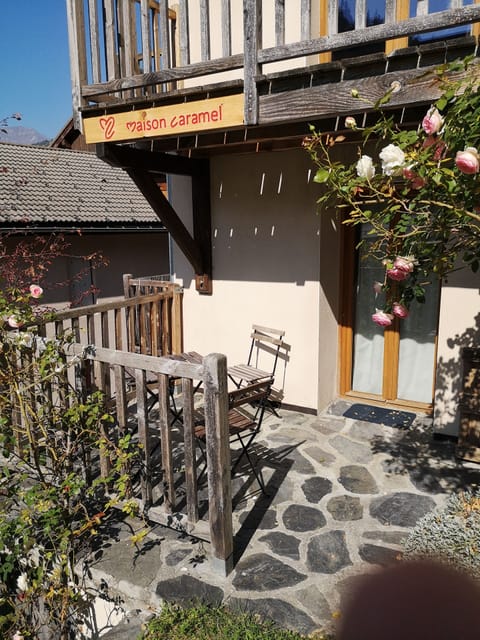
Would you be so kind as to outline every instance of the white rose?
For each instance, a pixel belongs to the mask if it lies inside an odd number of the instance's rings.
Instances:
[[[18,576],[17,581],[17,587],[20,592],[25,592],[28,588],[28,579],[26,573],[22,573]]]
[[[375,168],[372,161],[371,157],[367,155],[362,155],[358,161],[356,167],[357,175],[361,178],[372,179],[375,174]]]
[[[383,148],[379,155],[382,162],[382,169],[384,174],[389,175],[396,175],[401,173],[401,169],[405,162],[405,155],[401,148],[392,144],[390,144]]]

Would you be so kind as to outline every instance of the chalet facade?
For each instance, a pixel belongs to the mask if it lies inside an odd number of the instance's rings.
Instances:
[[[83,291],[92,287],[98,291],[96,298],[103,299],[123,295],[123,273],[139,275],[146,273],[169,274],[169,241],[165,228],[136,186],[122,170],[111,167],[100,160],[95,154],[58,148],[2,143],[0,147],[0,229],[11,236],[6,240],[15,244],[17,239],[42,234],[64,234],[70,246],[71,257],[56,261],[55,267],[49,275],[52,283],[70,282],[69,288],[45,289],[45,302],[62,303],[76,300]],[[97,269],[85,269],[84,257],[100,250],[108,261],[108,266]],[[81,281],[76,281],[74,276],[80,272],[85,274]]]
[[[175,278],[184,288],[184,338],[186,350],[224,353],[234,362],[246,357],[250,327],[253,323],[285,329],[289,350],[275,381],[285,403],[317,411],[339,396],[422,410],[434,408],[437,430],[450,434],[458,430],[458,397],[461,375],[461,347],[475,345],[479,334],[479,277],[462,271],[449,278],[425,308],[414,310],[409,320],[386,334],[370,323],[373,302],[353,239],[344,232],[336,211],[317,213],[318,186],[312,182],[313,168],[301,144],[312,123],[321,131],[341,131],[348,136],[340,151],[345,159],[356,160],[356,144],[344,130],[344,116],[351,115],[363,123],[371,114],[352,97],[353,88],[374,103],[395,83],[396,90],[389,105],[404,125],[417,124],[437,94],[437,88],[425,72],[448,60],[478,54],[480,6],[453,1],[450,7],[421,0],[415,3],[392,0],[374,6],[364,0],[340,4],[335,0],[176,0],[91,0],[87,5],[81,0],[67,0],[75,124],[103,160],[127,171],[174,239],[173,266]],[[168,199],[158,187],[158,174],[169,174]]]

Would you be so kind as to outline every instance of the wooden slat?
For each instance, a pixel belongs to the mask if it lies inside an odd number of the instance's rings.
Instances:
[[[151,56],[152,54],[150,36],[149,9],[149,0],[141,0],[141,24],[142,46],[143,73],[149,73],[152,71],[152,63]]]
[[[301,0],[301,40],[309,40],[311,37],[311,0]]]
[[[167,69],[172,66],[171,55],[169,20],[168,9],[168,0],[159,0],[159,15],[160,35],[159,33],[161,52],[159,69]]]
[[[285,44],[285,0],[275,0],[275,42],[276,46]]]
[[[121,32],[123,36],[121,44],[121,65],[122,75],[129,76],[134,75],[135,71],[135,51],[136,35],[134,9],[133,3],[129,0],[121,0]]]
[[[410,0],[387,0],[385,23],[391,23],[398,22],[409,18]],[[408,46],[408,37],[385,41],[385,53],[389,56],[393,51],[404,48]]]
[[[88,0],[89,25],[90,39],[90,54],[92,69],[92,81],[96,83],[101,81],[100,50],[100,43],[99,30],[98,17],[97,0]]]
[[[146,375],[144,370],[136,369],[135,374],[137,413],[138,433],[139,441],[142,446],[141,450],[142,458],[141,483],[141,496],[144,508],[148,508],[152,503],[152,485],[151,480],[152,476],[151,461],[151,450],[148,423],[146,380]]]
[[[127,78],[120,78],[103,83],[86,85],[88,84],[82,82],[81,93],[82,97],[86,97],[93,98],[98,95],[103,95],[112,92],[122,91],[134,88],[138,88],[171,81],[184,79],[244,68],[244,58],[243,54],[237,54],[227,58],[221,58],[204,62],[188,64],[181,66],[147,74],[141,74]]]
[[[88,352],[84,354],[84,345],[79,345],[74,343],[66,347],[68,355],[82,355],[83,353],[87,360],[97,360],[112,365],[116,364],[133,369],[143,369],[153,373],[164,374],[179,378],[188,377],[198,380],[204,379],[204,368],[202,363],[194,363],[183,360],[178,360],[167,357],[158,357],[97,347],[94,348],[92,353]]]
[[[199,520],[197,485],[197,475],[196,456],[194,426],[194,405],[193,384],[192,380],[185,377],[182,381],[183,411],[182,415],[184,443],[185,479],[186,491],[187,515],[189,524],[193,525]]]
[[[116,39],[115,9],[113,0],[104,0],[103,7],[104,5],[105,35],[105,59],[107,76],[107,80],[112,80],[118,77],[117,70]]]
[[[471,25],[471,34],[478,39],[480,35],[480,23],[478,22],[477,22]],[[479,3],[480,5],[480,0],[474,0],[474,3],[478,5]]]
[[[79,110],[83,105],[81,89],[88,81],[87,66],[87,59],[85,35],[85,26],[82,0],[67,0],[67,24],[69,44],[69,50],[70,70],[72,94],[73,118],[75,127],[82,132],[82,121]]]
[[[179,353],[183,352],[183,290],[178,289],[174,292],[172,306],[172,324],[171,331],[172,329],[171,345],[172,353]]]
[[[329,0],[320,0],[319,13],[319,36],[322,37],[328,36],[330,32],[330,21],[336,26],[338,23],[338,7],[333,3],[329,3]],[[318,60],[320,64],[330,62],[331,60],[331,52],[320,53]],[[330,11],[330,7],[332,7],[332,12]]]
[[[173,457],[171,431],[169,422],[169,381],[167,375],[160,375],[158,380],[159,408],[159,424],[161,443],[162,473],[163,477],[164,497],[164,508],[167,513],[172,513],[175,507],[176,500],[173,467]]]
[[[367,25],[367,4],[366,0],[356,0],[355,5],[355,29],[364,29]]]
[[[203,61],[210,60],[210,28],[209,5],[209,0],[199,0],[200,12],[200,37],[201,59]]]
[[[262,29],[262,21],[261,0],[245,0],[244,9],[244,90],[245,96],[244,119],[246,125],[256,125],[258,122],[258,96],[256,83],[256,79],[261,70],[258,59],[262,43],[261,37]]]
[[[230,56],[232,52],[232,42],[231,19],[231,4],[230,0],[222,0],[221,7],[222,35],[222,56],[225,58]]]
[[[189,65],[190,63],[189,29],[188,0],[179,0],[179,43],[180,65]]]

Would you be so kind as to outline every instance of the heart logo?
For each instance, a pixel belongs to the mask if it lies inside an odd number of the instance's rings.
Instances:
[[[104,132],[106,141],[107,140],[111,139],[115,132],[115,119],[112,115],[108,117],[102,117],[99,122],[101,127]]]

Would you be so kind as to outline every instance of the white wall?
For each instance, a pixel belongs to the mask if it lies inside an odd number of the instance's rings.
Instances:
[[[256,324],[286,329],[285,341],[291,346],[289,361],[283,370],[281,366],[274,386],[283,388],[285,403],[314,409],[318,407],[319,334],[326,349],[321,358],[325,385],[324,393],[332,400],[336,392],[337,325],[335,318],[335,300],[329,282],[332,278],[337,282],[338,267],[335,260],[325,262],[327,287],[320,285],[320,243],[323,235],[327,244],[336,248],[336,233],[328,221],[321,222],[315,211],[319,187],[311,182],[310,163],[305,150],[300,149],[274,153],[227,155],[211,159],[211,187],[213,250],[213,296],[207,296],[196,293],[192,269],[175,245],[174,250],[174,269],[176,277],[185,287],[184,314],[185,349],[203,353],[216,352],[225,353],[230,364],[246,361],[251,325]],[[191,229],[190,179],[176,177],[171,180],[170,191],[173,205]]]
[[[459,426],[459,394],[462,388],[462,373],[461,348],[466,347],[478,347],[480,343],[480,274],[475,274],[468,270],[463,270],[452,274],[442,288],[438,341],[437,376],[436,381],[434,416],[435,431],[445,435],[457,435]]]

